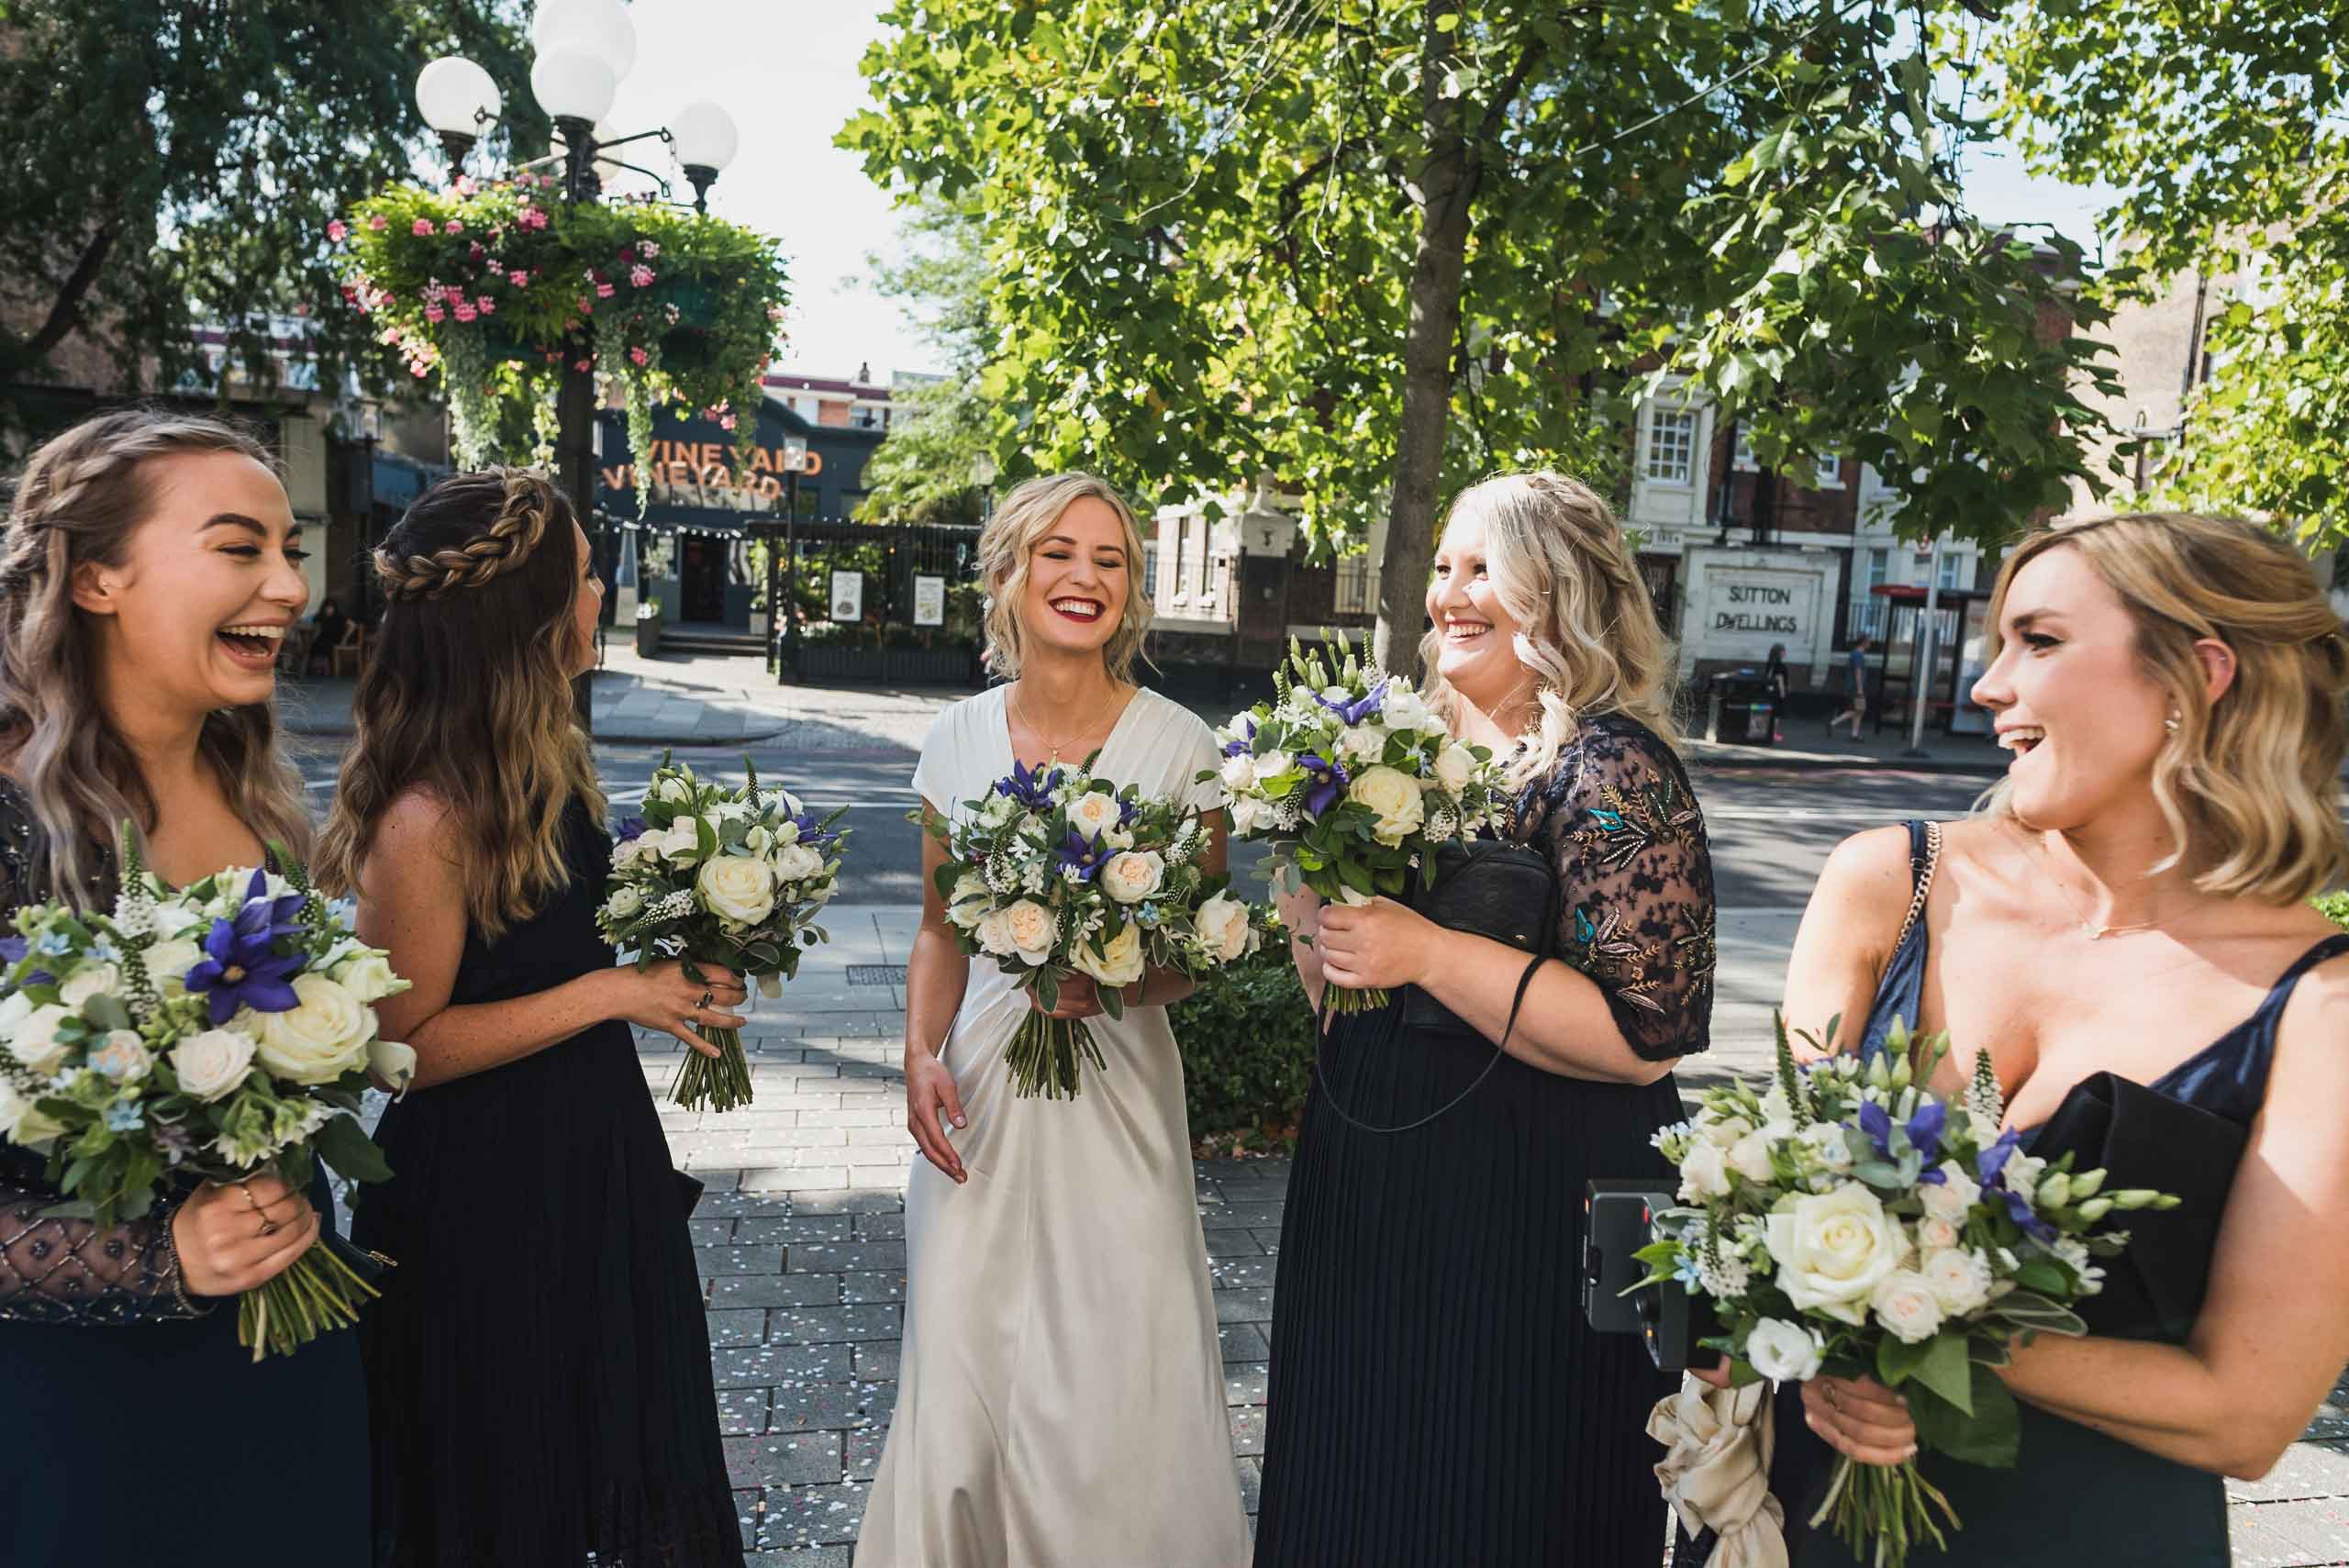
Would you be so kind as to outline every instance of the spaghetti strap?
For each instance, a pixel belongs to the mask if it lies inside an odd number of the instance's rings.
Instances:
[[[1922,906],[1936,867],[1937,837],[1929,822],[1912,818],[1904,824],[1909,835],[1912,889],[1911,913],[1882,974],[1861,1036],[1859,1052],[1865,1061],[1882,1050],[1896,1018],[1913,1029],[1920,1015],[1930,941]]]

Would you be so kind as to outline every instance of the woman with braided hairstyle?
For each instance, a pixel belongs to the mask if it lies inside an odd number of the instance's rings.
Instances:
[[[731,973],[689,982],[678,962],[619,968],[594,923],[610,866],[604,803],[572,706],[571,680],[589,668],[601,584],[571,506],[540,473],[499,468],[442,481],[415,501],[373,558],[387,603],[353,706],[357,730],[320,844],[320,882],[358,895],[359,929],[414,986],[379,1007],[384,1030],[417,1051],[416,1090],[386,1112],[377,1134],[395,1175],[363,1204],[355,1234],[400,1262],[361,1330],[370,1387],[378,1567],[573,1568],[589,1562],[633,1568],[740,1564],[741,1549],[721,1445],[684,1181],[674,1171],[629,1025],[664,1030],[713,1055],[700,1029],[740,1027],[744,989]]]
[[[235,426],[175,413],[127,410],[98,415],[37,450],[16,484],[0,548],[0,927],[25,903],[61,899],[83,909],[113,906],[117,828],[133,823],[149,865],[177,884],[262,858],[267,841],[306,850],[309,832],[296,779],[277,754],[273,706],[276,642],[306,603],[299,527],[264,448]],[[142,1219],[99,1231],[88,1221],[45,1215],[61,1198],[40,1153],[0,1141],[0,1388],[17,1418],[0,1424],[0,1556],[12,1562],[245,1568],[257,1538],[299,1543],[305,1564],[360,1568],[369,1561],[363,1387],[354,1336],[329,1333],[295,1355],[254,1362],[238,1344],[232,1296],[284,1271],[333,1219],[322,1175],[306,1196],[267,1175],[232,1185],[185,1184]],[[0,1079],[0,1132],[19,1126],[28,1100],[15,1074]],[[193,1443],[156,1435],[175,1416],[192,1416],[218,1435]]]

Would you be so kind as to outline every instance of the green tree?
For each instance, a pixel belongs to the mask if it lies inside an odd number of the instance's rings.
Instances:
[[[2349,542],[2349,8],[2260,1],[2216,9],[2168,0],[2136,6],[2052,0],[2018,9],[1985,37],[1992,117],[2023,144],[2035,170],[2083,183],[2100,180],[2122,192],[2105,226],[2121,238],[2124,258],[2103,285],[2114,299],[2148,295],[2189,268],[2233,284],[2215,300],[2204,345],[2212,373],[2188,401],[2185,439],[2164,453],[2159,488],[2165,498],[2220,509],[2266,511],[2313,546]],[[1945,56],[1964,55],[1969,40],[1954,28],[1943,38]]]
[[[1082,0],[1049,10],[996,0],[899,0],[864,64],[880,105],[841,133],[874,177],[975,206],[985,225],[993,346],[983,388],[1028,422],[996,415],[1007,465],[1086,463],[1142,492],[1219,493],[1275,473],[1321,538],[1357,536],[1385,514],[1378,650],[1393,668],[1411,669],[1439,497],[1484,469],[1543,462],[1586,469],[1616,447],[1642,374],[1679,373],[1739,412],[1765,463],[1840,449],[1872,462],[1906,497],[1909,526],[1996,536],[2065,496],[2094,415],[2070,391],[2074,376],[2097,377],[2087,340],[2043,329],[2075,253],[2039,254],[1965,217],[1948,153],[1965,123],[1936,96],[1924,41],[1884,9],[1745,0],[1721,6],[1620,7],[1542,0]]]
[[[204,317],[229,324],[232,353],[255,374],[267,374],[267,347],[246,319],[255,312],[307,310],[319,328],[313,346],[331,376],[344,363],[384,368],[363,319],[341,303],[326,234],[327,222],[378,186],[410,172],[423,143],[409,94],[416,72],[432,53],[464,51],[517,90],[528,76],[517,6],[511,0],[392,0],[381,5],[323,6],[296,0],[241,0],[234,5],[137,0],[10,0],[0,18],[0,387],[53,378],[52,359],[79,338],[105,351],[128,387],[170,384],[195,361],[190,326]],[[525,92],[514,91],[494,151],[512,135],[542,146],[546,128]]]
[[[980,521],[985,497],[970,480],[974,459],[996,447],[995,410],[979,387],[989,340],[989,280],[978,216],[968,204],[948,203],[932,195],[916,201],[903,227],[910,244],[899,258],[869,257],[878,291],[922,312],[921,334],[945,367],[941,380],[894,396],[891,431],[863,469],[867,495],[856,510],[860,519],[973,524]]]

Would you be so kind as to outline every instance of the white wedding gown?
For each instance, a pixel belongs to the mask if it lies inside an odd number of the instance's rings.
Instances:
[[[855,1568],[1242,1568],[1252,1552],[1230,1449],[1219,1341],[1189,1154],[1182,1065],[1163,1006],[1088,1020],[1107,1071],[1085,1064],[1075,1100],[1018,1097],[1008,1086],[1003,1051],[1028,1006],[1027,994],[986,959],[974,958],[964,996],[941,1055],[954,1074],[968,1128],[948,1130],[970,1179],[959,1187],[915,1153],[907,1198],[907,1302],[897,1405],[855,1553]],[[1118,721],[1097,762],[1096,774],[1213,808],[1222,804],[1217,784],[1193,782],[1219,761],[1208,728],[1178,704],[1141,689]],[[1002,686],[945,710],[927,737],[913,783],[932,809],[955,816],[1014,767]]]

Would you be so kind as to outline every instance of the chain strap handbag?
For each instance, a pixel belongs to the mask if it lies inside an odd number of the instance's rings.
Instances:
[[[1476,1091],[1502,1059],[1535,974],[1555,952],[1560,893],[1555,870],[1545,853],[1524,845],[1497,840],[1445,843],[1437,850],[1432,874],[1409,902],[1419,913],[1439,926],[1487,938],[1529,954],[1503,1032],[1483,1069],[1468,1085],[1436,1110],[1409,1122],[1384,1127],[1367,1124],[1349,1113],[1331,1092],[1325,1061],[1327,990],[1316,1018],[1317,1084],[1334,1114],[1356,1130],[1382,1135],[1413,1130],[1438,1119]],[[1487,1037],[1419,986],[1406,986],[1397,1004],[1401,1027],[1419,1034],[1458,1041],[1485,1041]]]

